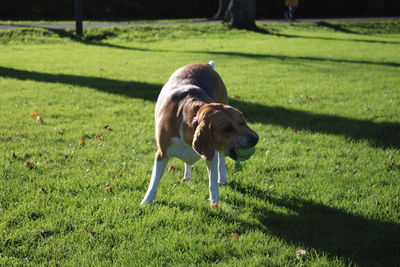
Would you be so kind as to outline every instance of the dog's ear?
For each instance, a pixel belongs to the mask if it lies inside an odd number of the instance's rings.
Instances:
[[[215,151],[215,147],[214,142],[211,131],[204,121],[202,121],[197,127],[194,136],[192,144],[193,149],[200,155],[207,160],[211,161],[214,157]]]

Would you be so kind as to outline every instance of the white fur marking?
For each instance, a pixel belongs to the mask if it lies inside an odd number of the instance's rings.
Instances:
[[[226,164],[225,159],[223,155],[223,152],[219,152],[218,155],[218,183],[221,184],[227,184],[226,171]]]
[[[207,159],[206,163],[209,176],[209,183],[210,199],[211,205],[219,203],[218,179],[218,152],[216,152],[215,151],[213,160],[209,161]]]
[[[170,157],[176,157],[182,160],[186,163],[190,165],[192,165],[200,159],[200,157],[190,145],[186,144],[183,140],[183,139],[176,137],[175,137],[171,139],[172,143],[170,147],[167,150],[167,156]]]
[[[151,177],[149,186],[145,196],[140,204],[142,205],[145,204],[151,204],[154,199],[156,195],[158,186],[167,164],[169,159],[167,158],[163,158],[165,159],[159,160],[159,161],[155,159],[152,172],[152,176]]]
[[[209,61],[208,65],[209,64],[214,70],[215,66],[215,63],[213,60]]]

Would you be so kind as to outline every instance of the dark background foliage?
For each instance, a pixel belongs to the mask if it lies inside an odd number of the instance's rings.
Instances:
[[[83,0],[84,4],[84,15],[85,19],[151,19],[174,18],[211,18],[216,13],[218,6],[218,0],[111,0]],[[298,18],[339,17],[368,16],[396,16],[400,15],[400,1],[394,0],[300,0],[300,6],[297,12]],[[0,0],[0,19],[74,19],[74,0]],[[257,18],[282,18],[284,10],[284,0],[257,0]]]

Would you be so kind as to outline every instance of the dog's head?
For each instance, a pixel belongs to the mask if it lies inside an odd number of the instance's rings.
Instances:
[[[194,135],[192,146],[196,152],[208,160],[212,160],[214,156],[215,151],[221,152],[235,160],[237,159],[235,149],[246,149],[255,146],[257,143],[259,138],[257,134],[247,126],[242,113],[238,110],[228,105],[214,103],[212,104],[208,104],[200,108],[197,114],[198,125]]]

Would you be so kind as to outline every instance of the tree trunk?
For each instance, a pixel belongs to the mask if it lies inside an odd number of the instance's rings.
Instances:
[[[219,19],[223,20],[225,17],[230,0],[217,0],[219,1],[219,5],[217,13],[212,17],[219,20]]]
[[[230,27],[234,28],[243,29],[252,29],[250,30],[256,29],[255,21],[256,13],[256,7],[255,9],[256,0],[230,0],[230,2],[226,14],[229,19],[229,23]]]

